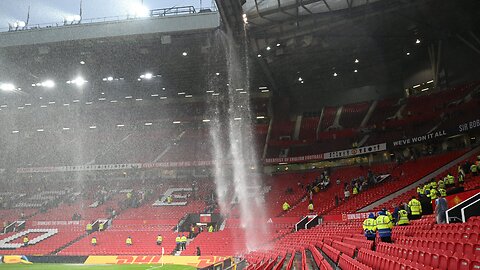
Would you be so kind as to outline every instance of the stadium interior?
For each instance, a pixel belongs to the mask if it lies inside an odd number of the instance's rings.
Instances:
[[[440,0],[216,0],[211,7],[149,7],[146,16],[91,20],[78,18],[54,24],[29,24],[18,20],[0,33],[0,257],[23,255],[35,264],[79,257],[138,256],[136,263],[152,262],[156,256],[231,258],[229,263],[213,261],[197,269],[345,269],[412,269],[471,270],[480,268],[480,2],[473,0],[452,1]],[[389,241],[379,232],[367,240],[364,222],[370,215],[387,216],[392,213]],[[414,219],[413,196],[419,200],[423,214]],[[399,224],[401,208],[408,213],[409,225]],[[445,198],[449,210],[439,215],[441,198]]]

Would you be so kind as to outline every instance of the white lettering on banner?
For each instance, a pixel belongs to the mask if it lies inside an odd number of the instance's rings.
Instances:
[[[458,127],[458,131],[461,132],[469,131],[470,130],[480,127],[480,119],[476,119],[476,120],[460,124]]]
[[[396,141],[393,142],[393,146],[400,146],[407,145],[413,143],[418,143],[426,141],[437,138],[446,136],[447,134],[448,133],[444,130],[440,130],[442,131],[438,131],[419,136],[405,139],[400,140]]]
[[[368,218],[369,214],[369,212],[364,212],[360,213],[355,213],[347,214],[346,217],[347,220],[353,220],[364,219]]]
[[[281,163],[298,162],[307,161],[318,160],[322,160],[323,158],[323,154],[318,154],[314,155],[311,155],[294,157],[274,158],[269,158],[265,159],[265,162],[270,164],[273,163]]]
[[[386,151],[386,143],[382,143],[382,144],[371,145],[358,148],[344,150],[325,153],[324,155],[324,159],[328,159],[341,158],[350,157],[365,154],[382,151]]]

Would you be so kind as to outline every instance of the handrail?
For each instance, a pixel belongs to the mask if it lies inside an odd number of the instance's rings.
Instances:
[[[150,15],[147,17],[138,17],[130,15],[109,16],[105,17],[100,17],[87,19],[83,19],[76,21],[71,22],[69,21],[44,23],[27,25],[21,28],[6,27],[0,28],[0,32],[13,32],[33,30],[43,29],[48,28],[67,27],[72,25],[87,24],[109,22],[114,22],[132,20],[143,20],[156,17],[176,16],[183,15],[193,14],[204,13],[205,9],[201,9],[200,12],[197,12],[194,6],[178,6],[180,7],[175,7],[155,9],[150,10]],[[212,7],[210,12],[215,12],[217,8]]]

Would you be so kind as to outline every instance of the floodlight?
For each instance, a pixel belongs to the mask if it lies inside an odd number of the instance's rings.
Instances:
[[[113,77],[110,76],[108,77],[107,78],[108,81],[113,81]]]
[[[268,46],[266,48],[267,51],[271,50],[271,48],[272,47]]]
[[[187,52],[183,52],[182,54],[183,56],[187,56],[189,54]]]
[[[359,63],[359,60],[357,59],[356,58],[354,62],[356,63]]]
[[[51,80],[47,80],[43,82],[42,81],[41,86],[48,88],[52,88],[55,87],[55,82]]]
[[[417,38],[415,43],[418,44],[422,43],[421,42],[420,39]]]
[[[13,84],[9,83],[0,83],[0,90],[9,92],[10,91],[14,91],[16,88]]]
[[[145,6],[141,4],[138,3],[130,7],[131,12],[130,15],[135,17],[142,18],[149,17],[150,15],[150,10]]]
[[[144,77],[146,79],[152,79],[153,77],[152,73],[146,73]]]

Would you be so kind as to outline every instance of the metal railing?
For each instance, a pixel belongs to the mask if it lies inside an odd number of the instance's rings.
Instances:
[[[150,15],[147,17],[137,17],[133,15],[126,15],[116,16],[102,17],[86,19],[82,19],[78,21],[68,22],[67,21],[50,23],[34,24],[27,25],[24,27],[18,27],[16,28],[11,26],[9,27],[0,28],[0,32],[7,32],[28,31],[41,29],[45,29],[61,27],[68,27],[73,25],[86,24],[98,23],[123,21],[132,20],[143,20],[158,17],[175,16],[201,13],[216,12],[216,7],[208,8],[202,8],[198,13],[194,6],[178,6],[180,7],[175,7],[156,9],[150,10]]]

